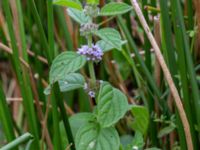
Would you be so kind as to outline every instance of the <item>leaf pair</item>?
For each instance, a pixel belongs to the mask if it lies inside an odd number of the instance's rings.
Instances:
[[[75,141],[76,149],[79,150],[103,150],[107,149],[112,150],[117,150],[119,147],[120,143],[118,134],[115,128],[111,127],[105,128],[101,128],[97,122],[96,123],[96,118],[94,114],[90,113],[79,113],[74,115],[68,120],[70,121],[70,125],[72,128],[73,136],[75,137]]]
[[[118,15],[126,13],[132,9],[132,7],[125,3],[121,2],[112,2],[104,6],[101,10],[99,14],[99,16],[109,16]],[[64,6],[71,8],[77,9],[78,10],[82,10],[82,6],[80,2],[81,1],[75,0],[55,0],[54,3],[54,4]],[[99,0],[87,0],[87,4],[94,4],[98,5],[99,4]]]
[[[97,101],[97,105],[94,113],[80,113],[75,115],[70,118],[70,123],[72,127],[73,134],[75,137],[75,142],[77,150],[103,150],[107,149],[111,150],[115,150],[119,149],[120,142],[119,140],[119,136],[115,128],[111,127],[120,120],[125,114],[130,107],[129,107],[126,96],[120,91],[117,89],[112,87],[109,83],[105,82],[103,82],[100,87],[99,95],[98,96]]]
[[[91,115],[85,114],[81,117],[81,114],[75,115],[72,117],[72,121],[74,118],[75,122],[81,119],[78,118],[84,119],[82,118],[84,118],[89,121],[96,122],[98,122],[101,128],[106,128],[112,126],[120,120],[130,108],[126,96],[119,90],[113,87],[107,82],[103,82],[100,87],[100,90],[97,99],[97,106],[96,106],[94,114],[91,113]],[[95,118],[97,119],[92,119],[91,121],[91,118]],[[79,125],[81,124],[80,122]]]
[[[102,128],[99,127],[98,124],[93,123],[89,123],[82,126],[81,130],[77,133],[75,141],[77,150],[115,150],[119,149],[119,145],[120,145],[118,133],[114,127]]]

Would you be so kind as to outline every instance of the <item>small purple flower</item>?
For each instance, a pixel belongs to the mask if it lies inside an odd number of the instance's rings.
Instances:
[[[99,46],[97,45],[92,44],[92,47],[87,46],[89,45],[84,45],[80,48],[79,48],[77,53],[81,55],[85,55],[86,56],[88,61],[93,61],[97,62],[101,60],[102,60],[103,52]]]
[[[95,98],[95,92],[93,91],[89,91],[88,94],[91,98]]]

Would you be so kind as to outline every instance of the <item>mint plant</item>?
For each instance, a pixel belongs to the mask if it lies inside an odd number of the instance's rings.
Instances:
[[[113,87],[109,82],[97,80],[94,71],[94,63],[100,63],[105,53],[113,49],[121,50],[124,43],[119,32],[112,28],[99,28],[99,25],[93,22],[94,18],[104,16],[116,16],[130,11],[132,7],[124,3],[119,3],[113,2],[106,5],[100,9],[98,6],[98,0],[88,0],[84,7],[82,5],[78,0],[55,0],[54,4],[68,7],[67,11],[70,17],[80,25],[80,34],[87,39],[87,43],[78,48],[77,52],[71,51],[64,52],[58,55],[53,62],[50,71],[49,77],[50,85],[45,91],[46,95],[50,93],[51,86],[56,82],[58,82],[61,91],[64,92],[82,88],[87,92],[90,97],[95,99],[97,105],[92,113],[78,113],[70,118],[70,122],[72,126],[73,135],[75,138],[75,146],[77,150],[117,150],[120,146],[120,141],[118,133],[114,126],[125,114],[130,108],[126,96],[119,90]],[[77,71],[86,65],[88,65],[90,77],[91,78],[88,83],[80,73]],[[98,37],[100,41],[93,41],[94,36]]]

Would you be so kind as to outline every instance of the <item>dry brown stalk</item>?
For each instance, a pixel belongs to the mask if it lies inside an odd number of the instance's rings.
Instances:
[[[155,39],[152,34],[148,25],[140,8],[138,3],[137,0],[131,0],[132,5],[141,23],[153,48],[156,56],[159,62],[164,73],[166,79],[168,83],[171,93],[173,97],[179,113],[184,129],[185,135],[186,137],[187,147],[189,150],[193,150],[193,146],[192,141],[190,130],[190,125],[189,125],[183,105],[181,101],[181,99],[174,83],[171,75],[163,57],[159,47],[155,40]]]
[[[7,53],[12,55],[13,54],[12,49],[7,46],[4,44],[0,42],[0,49],[4,50],[6,53],[7,51]],[[43,57],[42,56],[38,56],[37,55],[37,59],[45,64],[48,64],[47,60]],[[29,67],[29,66],[26,62],[21,56],[20,59],[21,63],[27,67],[28,69]],[[36,56],[35,53],[30,50],[27,50],[28,54],[33,57],[35,57]]]

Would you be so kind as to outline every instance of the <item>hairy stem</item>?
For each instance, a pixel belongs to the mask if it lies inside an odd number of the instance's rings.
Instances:
[[[96,83],[96,79],[95,74],[93,63],[91,60],[88,64],[89,68],[89,73],[92,80],[92,87],[94,87]]]
[[[96,82],[96,78],[94,69],[93,62],[91,61],[88,62],[89,72],[90,76],[92,80],[92,84],[91,82],[92,85],[92,88],[95,87]],[[92,47],[92,35],[90,35],[92,34],[88,35],[88,46],[91,47]]]

